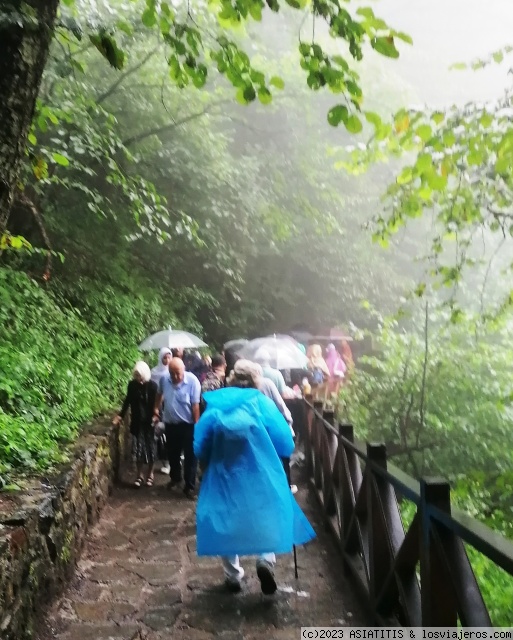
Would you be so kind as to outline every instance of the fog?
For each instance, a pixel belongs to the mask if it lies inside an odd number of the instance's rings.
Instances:
[[[473,100],[488,100],[500,96],[508,82],[508,69],[513,63],[513,57],[506,58],[501,64],[493,64],[480,71],[464,70],[449,70],[450,65],[459,62],[469,62],[477,58],[487,59],[492,52],[513,43],[513,3],[509,0],[490,0],[485,3],[478,0],[416,0],[410,3],[403,0],[380,0],[372,4],[376,14],[382,17],[394,28],[408,33],[413,39],[413,46],[399,44],[401,55],[397,61],[387,61],[398,75],[414,88],[421,102],[440,107],[454,103],[461,104]]]
[[[381,195],[394,180],[397,162],[378,164],[357,178],[335,165],[346,145],[363,145],[372,128],[353,136],[342,126],[330,127],[326,117],[331,106],[343,103],[346,97],[323,88],[318,91],[309,90],[298,52],[299,34],[306,43],[312,39],[313,23],[284,3],[278,15],[264,10],[262,23],[253,21],[229,35],[250,55],[253,65],[269,78],[276,75],[285,80],[284,91],[273,90],[272,104],[238,104],[233,86],[212,66],[206,87],[178,89],[169,76],[165,46],[144,32],[125,39],[131,70],[119,86],[117,70],[109,69],[93,50],[84,52],[85,63],[90,65],[86,87],[59,80],[80,102],[83,93],[111,95],[102,105],[116,116],[116,132],[139,157],[136,169],[168,200],[171,235],[160,247],[133,243],[142,256],[156,253],[155,264],[167,265],[172,255],[169,279],[179,298],[199,288],[220,303],[227,332],[244,336],[286,331],[297,325],[323,333],[326,328],[351,321],[362,327],[370,316],[360,305],[364,299],[384,314],[394,312],[430,266],[419,259],[429,253],[433,230],[431,210],[399,231],[386,250],[372,242],[372,218],[383,213]],[[330,53],[341,53],[360,76],[365,110],[377,110],[386,121],[400,107],[423,104],[438,108],[473,100],[481,102],[498,98],[509,84],[508,68],[513,58],[478,71],[449,70],[452,64],[484,58],[513,41],[513,1],[491,0],[485,5],[474,0],[416,0],[362,0],[393,28],[410,34],[413,46],[396,40],[401,55],[398,61],[379,55],[368,46],[360,63],[349,58],[343,41],[330,39],[327,26],[317,18],[314,39]],[[228,338],[208,303],[201,303],[197,317],[210,335]],[[221,29],[203,2],[197,2],[198,19],[214,29]],[[184,236],[182,226],[192,220],[197,226],[201,247]],[[163,56],[154,56],[146,66],[138,66],[153,46],[162,48]],[[469,286],[479,290],[483,273],[468,275]],[[477,259],[490,257],[494,241],[483,251],[480,237]],[[61,49],[55,48],[54,70],[59,71]],[[128,219],[126,239],[138,238]],[[97,185],[98,194],[110,193],[110,186]],[[134,3],[134,22],[139,24],[139,4]],[[442,257],[450,261],[454,243]],[[51,89],[55,80],[50,72],[46,86]],[[351,0],[348,9],[355,12],[358,0]],[[61,237],[55,240],[56,247],[68,240]],[[175,3],[185,13],[189,6]],[[153,122],[160,134],[152,135]],[[487,276],[493,282],[495,271]]]

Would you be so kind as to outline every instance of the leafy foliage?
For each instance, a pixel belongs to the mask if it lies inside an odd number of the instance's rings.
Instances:
[[[487,478],[499,477],[511,468],[511,451],[503,446],[510,433],[510,406],[513,390],[511,379],[511,355],[507,339],[508,329],[486,332],[473,318],[465,318],[455,325],[449,324],[447,313],[437,312],[429,318],[427,338],[419,331],[401,330],[396,319],[381,319],[379,332],[373,337],[376,353],[362,358],[362,366],[344,391],[346,416],[365,429],[365,435],[372,439],[378,437],[389,445],[391,456],[396,458],[417,477],[425,475],[449,475],[452,480],[467,476],[468,471],[485,474]],[[423,319],[417,317],[416,326],[422,325]]]
[[[508,337],[510,327],[487,327],[473,317],[461,317],[457,324],[451,324],[446,310],[429,314],[426,334],[419,329],[426,322],[420,313],[409,332],[400,326],[396,320],[379,318],[379,332],[369,336],[373,345],[372,353],[362,358],[349,383],[341,392],[341,416],[358,426],[358,436],[369,440],[385,442],[390,459],[415,476],[444,476],[452,483],[454,503],[472,516],[481,520],[501,533],[513,538],[512,517],[513,510],[511,433],[511,402],[513,389],[511,379],[512,355]],[[513,591],[513,579],[470,547],[468,552],[495,625],[508,626],[512,621],[510,604]],[[407,521],[411,504],[403,505]]]
[[[347,46],[347,54],[326,52],[312,37],[311,42],[299,41],[300,64],[307,75],[307,84],[314,91],[326,86],[334,93],[344,95],[348,106],[340,105],[327,118],[334,127],[342,121],[349,131],[356,132],[361,129],[360,112],[363,99],[363,94],[358,75],[350,66],[351,61],[361,61],[366,44],[379,54],[391,58],[399,57],[396,39],[411,44],[411,39],[407,34],[393,30],[368,7],[359,7],[352,14],[347,2],[324,0],[308,3],[301,0],[269,0],[265,2],[261,0],[210,0],[206,2],[188,3],[182,7],[154,0],[139,1],[136,8],[121,2],[112,2],[106,12],[97,7],[97,19],[92,21],[97,29],[89,34],[89,39],[115,69],[123,68],[126,57],[121,44],[126,37],[142,27],[159,34],[166,46],[169,77],[181,88],[191,86],[204,88],[214,67],[236,90],[235,98],[239,103],[247,105],[258,99],[263,104],[269,104],[273,97],[273,89],[281,90],[285,86],[281,77],[267,74],[255,65],[236,36],[237,31],[252,22],[260,22],[264,12],[301,11],[312,22],[315,33],[315,20],[325,23],[332,39]],[[80,0],[69,0],[63,10],[63,23],[68,33],[81,40],[91,21],[91,15]]]
[[[79,426],[99,412],[117,404],[138,354],[135,346],[146,334],[146,327],[161,327],[165,317],[169,323],[173,320],[155,301],[125,296],[106,288],[98,289],[90,284],[86,295],[86,283],[76,283],[74,292],[77,299],[74,308],[57,292],[50,294],[22,273],[3,267],[0,271],[0,369],[2,373],[0,384],[0,476],[3,485],[13,472],[40,472],[66,459],[66,443],[76,436]]]
[[[416,218],[431,217],[433,230],[429,232],[431,243],[427,273],[418,290],[420,296],[430,287],[459,287],[466,276],[478,267],[484,273],[501,251],[510,248],[513,231],[513,129],[511,123],[512,92],[509,87],[501,99],[484,104],[471,103],[446,109],[401,108],[390,123],[373,118],[374,133],[366,146],[342,154],[338,166],[356,174],[365,171],[370,163],[405,156],[406,160],[396,174],[395,181],[386,189],[384,210],[375,216],[375,239],[384,243],[402,227]],[[510,287],[505,284],[499,306],[484,309],[490,316],[512,305],[513,297]],[[490,60],[479,60],[471,64],[474,69],[481,68],[493,60],[499,63],[512,47],[507,47],[491,55]],[[491,247],[484,256],[475,248],[479,242]],[[501,275],[508,272],[512,266],[509,260],[503,267]],[[455,305],[457,315],[461,306]]]

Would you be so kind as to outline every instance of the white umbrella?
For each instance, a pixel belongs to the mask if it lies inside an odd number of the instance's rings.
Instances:
[[[223,350],[231,349],[235,351],[237,351],[250,341],[246,340],[248,339],[241,338],[239,339],[234,339],[227,342],[223,345]]]
[[[160,331],[148,337],[140,344],[138,348],[143,351],[147,351],[164,347],[171,349],[176,348],[195,348],[207,346],[201,339],[193,334],[186,331],[177,330],[173,330],[169,329]]]
[[[268,337],[253,339],[245,345],[238,353],[241,358],[245,358],[263,364],[265,351],[270,356],[269,363],[271,367],[282,370],[287,369],[297,369],[306,367],[308,360],[303,353],[289,337],[279,337],[272,336]]]

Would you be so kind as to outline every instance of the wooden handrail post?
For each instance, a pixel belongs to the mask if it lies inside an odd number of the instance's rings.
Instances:
[[[314,400],[314,411],[315,411],[312,422],[311,439],[311,472],[310,477],[313,477],[315,488],[320,489],[322,482],[321,459],[321,439],[323,427],[322,420],[323,402],[319,400]]]
[[[307,477],[310,479],[313,475],[312,452],[313,449],[312,440],[314,428],[314,420],[315,420],[313,408],[310,406],[305,404],[305,424],[304,439],[303,443],[305,456]],[[311,393],[304,397],[306,401],[312,404],[312,398]]]
[[[335,412],[332,410],[323,410],[322,415],[324,420],[329,424],[333,426],[335,425]]]
[[[419,506],[421,516],[420,565],[422,622],[422,626],[443,626],[456,627],[458,618],[456,603],[447,572],[444,568],[442,559],[436,547],[435,534],[430,515],[430,508],[435,507],[447,513],[451,513],[450,494],[450,485],[446,480],[439,478],[421,479],[421,502]],[[439,540],[442,545],[443,540]]]
[[[324,404],[322,400],[314,400],[313,404],[315,411],[316,411],[321,414],[322,414]]]
[[[383,443],[367,443],[367,456],[370,461],[375,464],[386,469],[387,467],[387,460],[386,445]]]
[[[375,477],[372,467],[375,465],[387,469],[387,457],[385,443],[367,443],[368,470],[366,468],[367,480],[367,507],[369,527],[369,593],[372,611],[376,611],[377,598],[382,589],[390,569],[389,554],[387,546],[387,538],[386,523],[383,519],[379,493],[375,485],[383,479]]]
[[[338,423],[338,430],[340,435],[351,442],[354,442],[354,428],[352,424],[342,423]]]

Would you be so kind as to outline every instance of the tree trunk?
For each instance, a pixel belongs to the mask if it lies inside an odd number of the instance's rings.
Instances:
[[[59,0],[0,0],[0,236],[6,231],[22,160],[25,152],[26,140],[33,116],[37,97],[53,34]]]

